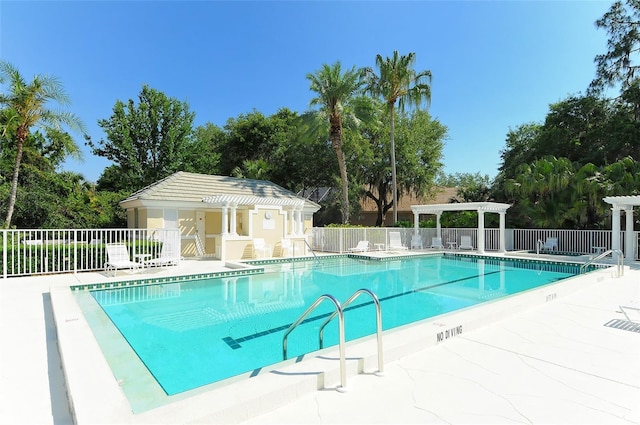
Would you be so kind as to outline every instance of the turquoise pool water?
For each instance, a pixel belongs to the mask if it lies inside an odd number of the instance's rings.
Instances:
[[[549,264],[527,261],[486,259],[469,256],[425,256],[384,261],[376,261],[342,257],[325,260],[267,265],[264,274],[92,291],[92,295],[167,394],[172,395],[247,372],[259,372],[261,368],[282,361],[282,341],[284,332],[320,295],[330,294],[342,302],[359,289],[365,288],[374,292],[381,302],[383,329],[389,329],[551,283],[578,274],[579,265]],[[334,310],[332,303],[324,302],[288,337],[288,354],[290,358],[318,350],[318,328]],[[370,298],[361,296],[345,310],[346,339],[351,340],[375,333],[375,310]],[[325,347],[337,344],[338,338],[337,320],[325,328]]]

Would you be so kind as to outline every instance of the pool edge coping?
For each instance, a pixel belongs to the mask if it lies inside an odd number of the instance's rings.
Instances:
[[[182,400],[178,400],[143,413],[134,414],[126,397],[116,381],[96,339],[74,297],[71,287],[51,289],[52,308],[58,336],[58,344],[71,412],[75,423],[152,423],[172,421],[185,422],[200,420],[230,422],[245,420],[287,403],[298,397],[339,381],[339,371],[335,359],[337,351],[330,348],[314,354],[297,363],[280,368],[269,367],[270,371],[264,372],[250,379],[240,380]],[[465,333],[481,328],[522,310],[554,300],[579,289],[602,282],[610,273],[613,277],[613,266],[587,275],[578,275],[541,288],[536,288],[516,296],[487,302],[474,313],[465,309],[406,325],[384,333],[384,362],[389,362],[414,351],[437,345],[438,333],[459,327]],[[370,336],[346,344],[349,361],[348,377],[377,367],[375,336]],[[225,400],[230,404],[211,410],[212,400]],[[416,327],[420,328],[420,338],[415,338]],[[442,337],[441,343],[451,338]],[[274,391],[274,385],[282,391]],[[189,417],[180,416],[187,412]],[[248,394],[252,400],[245,399]],[[245,388],[250,385],[250,392]]]

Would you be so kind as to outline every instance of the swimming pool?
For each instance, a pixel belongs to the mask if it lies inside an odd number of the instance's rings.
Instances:
[[[580,265],[499,259],[454,255],[433,255],[380,261],[343,257],[324,260],[265,265],[265,274],[193,280],[164,284],[91,291],[91,294],[166,393],[172,395],[250,371],[257,373],[264,367],[282,361],[282,338],[289,325],[322,294],[330,294],[342,302],[359,289],[366,288],[374,292],[381,301],[383,324],[385,330],[545,285],[578,274]],[[329,303],[323,303],[289,338],[289,357],[300,356],[318,349],[318,333],[320,325],[335,308]],[[374,307],[370,299],[359,297],[345,312],[346,340],[353,340],[375,332]],[[332,322],[325,331],[325,347],[337,343],[337,322]]]

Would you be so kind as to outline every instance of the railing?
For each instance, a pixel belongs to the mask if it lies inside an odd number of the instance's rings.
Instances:
[[[102,270],[106,259],[104,243],[125,242],[128,246],[132,259],[158,256],[163,241],[172,241],[171,245],[179,249],[181,236],[178,229],[65,229],[29,230],[7,229],[0,232],[2,253],[0,257],[2,278],[57,273],[71,273]],[[312,228],[307,232],[311,237],[308,246],[315,258],[317,252],[347,252],[362,240],[368,240],[373,248],[387,248],[390,232],[400,232],[403,245],[410,247],[429,247],[436,232],[436,228],[419,228],[415,240],[413,228],[327,228]],[[604,251],[612,248],[612,232],[608,230],[512,229],[505,229],[506,251],[536,251],[536,241],[553,237],[558,239],[558,251],[585,254]],[[477,247],[477,228],[441,228],[442,243],[446,247],[450,241],[460,243],[460,236],[471,236],[473,246]],[[486,252],[500,250],[499,229],[487,228],[484,235]],[[631,232],[631,251],[627,257],[640,260],[638,239],[640,232]],[[626,232],[620,231],[620,247],[627,251]]]
[[[170,249],[180,250],[180,229],[68,229],[22,230],[6,229],[1,231],[2,243],[1,269],[3,277],[61,273],[70,273],[103,270],[106,259],[105,243],[123,242],[127,245],[132,260],[141,260],[159,257],[164,243]],[[180,253],[176,251],[175,257],[179,258]]]
[[[310,244],[308,242],[306,238],[305,237],[304,242],[305,244],[309,250],[312,254],[316,261],[318,261],[318,258]]]
[[[583,254],[592,254],[596,248],[603,250],[610,249],[612,245],[612,230],[581,230],[559,229],[507,229],[507,250],[521,251],[524,250],[535,250],[538,241],[545,241],[549,238],[557,238],[558,242],[558,251],[563,252],[569,252]],[[621,246],[624,246],[624,232],[621,232]],[[637,252],[634,257],[638,259]]]
[[[359,296],[364,293],[370,295],[376,307],[376,331],[377,345],[378,367],[378,374],[383,374],[383,360],[382,337],[382,318],[380,302],[377,296],[372,291],[363,288],[357,291],[348,299],[342,304],[343,311],[347,309],[345,308]],[[324,346],[324,330],[328,323],[332,321],[338,313],[336,311],[327,318],[320,328],[319,335],[319,344],[321,350]]]
[[[344,323],[344,315],[340,304],[334,296],[328,294],[324,294],[319,297],[286,331],[283,337],[283,360],[287,360],[287,344],[288,336],[320,303],[326,299],[332,302],[335,306],[339,322],[339,345],[340,367],[341,388],[346,390],[345,357],[345,351],[344,346],[345,342]]]
[[[413,240],[415,229],[411,228],[366,228],[362,227],[346,228],[313,228],[311,232],[313,250],[320,252],[336,252],[343,253],[354,247],[362,240],[369,240],[371,248],[379,244],[386,247],[389,239],[388,232],[400,232],[403,244],[408,247],[417,246],[427,247],[431,246],[432,238],[436,236],[436,228],[419,228],[417,232],[418,240]],[[506,229],[505,233],[506,251],[529,251],[536,252],[538,239],[544,241],[550,237],[558,238],[558,251],[580,254],[592,254],[594,251],[612,249],[612,230],[575,230],[553,229]],[[471,236],[473,247],[477,247],[477,228],[441,228],[442,243],[446,247],[450,241],[460,243],[460,236]],[[500,247],[500,241],[499,228],[486,228],[484,236],[486,251],[498,251]],[[633,240],[632,257],[636,260],[640,259],[638,239],[640,232],[635,231],[632,235]],[[625,231],[620,233],[620,246],[625,247]]]
[[[376,327],[378,359],[378,370],[377,375],[383,375],[382,325],[382,319],[380,303],[376,295],[371,291],[367,289],[359,289],[341,305],[337,299],[331,295],[327,294],[322,295],[310,306],[301,315],[285,332],[283,339],[283,360],[287,360],[288,340],[290,333],[300,325],[312,311],[316,309],[322,301],[326,299],[330,300],[335,306],[335,310],[323,323],[320,327],[319,334],[319,349],[324,348],[323,339],[324,329],[328,323],[338,316],[339,338],[340,374],[341,384],[338,391],[346,391],[345,356],[345,336],[344,313],[345,308],[359,296],[364,293],[369,294],[372,298],[376,308]]]
[[[611,255],[616,254],[617,272],[617,277],[622,277],[624,274],[624,262],[623,251],[616,249],[612,250],[608,250],[593,258],[584,263],[580,268],[580,274],[584,273],[589,265],[593,264],[597,261],[611,254]]]

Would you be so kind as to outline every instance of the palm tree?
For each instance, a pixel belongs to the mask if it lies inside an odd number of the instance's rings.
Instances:
[[[8,90],[0,95],[0,103],[11,112],[12,125],[9,130],[16,145],[16,156],[9,202],[6,219],[4,225],[7,229],[10,225],[16,200],[19,171],[22,158],[24,144],[30,133],[31,127],[40,127],[46,130],[60,130],[63,124],[71,129],[85,132],[83,122],[71,112],[50,110],[47,105],[50,101],[54,101],[63,106],[67,106],[69,101],[60,82],[55,77],[36,75],[31,82],[27,83],[17,69],[6,61],[0,61],[0,84],[6,84]],[[69,154],[79,157],[80,150],[75,144],[66,147]],[[8,129],[4,127],[3,132]]]
[[[366,70],[368,82],[366,90],[374,96],[383,98],[387,106],[390,117],[391,130],[390,137],[392,170],[393,214],[394,223],[398,221],[397,208],[397,184],[395,150],[395,110],[397,102],[399,111],[404,111],[405,105],[419,108],[423,102],[430,105],[431,95],[431,71],[427,70],[419,72],[415,71],[413,67],[415,63],[415,52],[400,56],[398,51],[394,51],[393,56],[384,58],[380,55],[376,55],[376,65],[380,75],[375,74],[371,68]]]
[[[307,74],[306,78],[310,81],[310,89],[319,95],[310,101],[310,106],[319,106],[321,112],[329,122],[329,138],[337,157],[342,187],[342,197],[341,208],[342,220],[345,225],[349,220],[348,174],[344,154],[342,149],[343,143],[343,122],[347,113],[345,110],[363,86],[362,71],[354,67],[343,72],[339,61],[332,65],[323,64],[320,70],[313,74]]]

